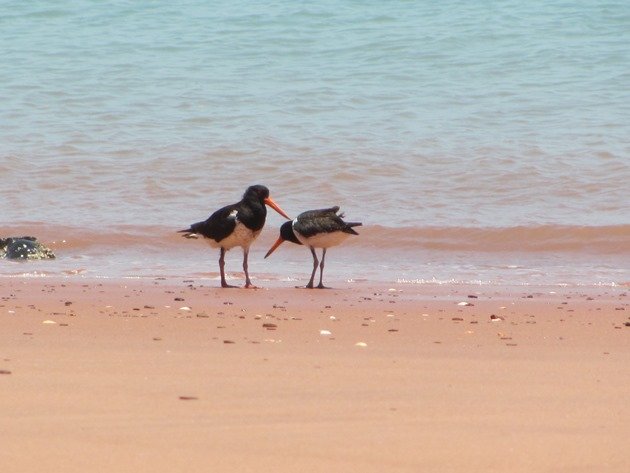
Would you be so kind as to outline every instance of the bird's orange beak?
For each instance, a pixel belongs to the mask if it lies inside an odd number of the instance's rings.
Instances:
[[[267,253],[264,258],[267,258],[270,254],[274,252],[276,248],[282,244],[284,240],[282,237],[279,237],[272,247],[271,247]]]
[[[281,215],[286,218],[290,220],[290,217],[275,203],[271,197],[268,197],[264,199],[264,203],[272,208]]]

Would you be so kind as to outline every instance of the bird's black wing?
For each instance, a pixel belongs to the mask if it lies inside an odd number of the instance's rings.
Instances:
[[[238,213],[237,204],[233,204],[222,208],[216,211],[204,221],[192,224],[189,229],[180,231],[188,236],[192,234],[197,234],[213,239],[218,242],[229,236],[233,232],[237,222],[237,215]]]
[[[336,216],[336,215],[340,208],[338,206],[334,206],[334,207],[322,209],[310,210],[304,212],[298,215],[297,220],[305,220],[317,218],[323,218],[331,216]]]
[[[336,215],[340,208],[337,206],[331,208],[325,209],[312,210],[304,212],[297,217],[297,220],[293,226],[294,230],[307,238],[317,234],[326,233],[330,233],[339,231],[347,233],[358,234],[350,227],[360,225],[359,223],[355,222],[350,225],[343,221],[340,215]]]

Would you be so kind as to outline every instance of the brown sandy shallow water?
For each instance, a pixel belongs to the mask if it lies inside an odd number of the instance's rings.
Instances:
[[[297,472],[363,471],[376,472],[630,472],[630,369],[630,307],[627,287],[568,287],[339,284],[335,290],[304,290],[277,286],[254,290],[220,290],[211,283],[192,280],[100,280],[49,278],[2,278],[0,298],[0,472],[191,472]]]

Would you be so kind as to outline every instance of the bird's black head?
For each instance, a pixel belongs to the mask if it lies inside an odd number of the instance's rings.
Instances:
[[[292,222],[290,221],[283,224],[280,229],[280,236],[274,244],[265,255],[265,259],[276,250],[275,249],[279,246],[285,241],[290,241],[297,244],[302,244],[297,238],[292,228]]]
[[[297,238],[293,230],[291,220],[282,224],[280,230],[280,238],[286,241],[290,241],[297,244],[302,244]]]
[[[270,194],[269,190],[266,186],[260,185],[254,185],[249,187],[248,187],[243,196],[244,199],[249,199],[258,201],[264,203],[265,199],[268,199]]]
[[[290,219],[290,218],[275,202],[270,196],[268,188],[262,185],[255,185],[249,187],[246,191],[243,197],[244,201],[261,204],[264,208],[264,205],[268,205],[285,218]],[[263,213],[263,215],[266,215],[266,209]]]

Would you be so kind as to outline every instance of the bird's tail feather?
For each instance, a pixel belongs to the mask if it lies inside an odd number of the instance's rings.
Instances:
[[[362,223],[360,222],[346,222],[346,230],[344,230],[348,233],[358,235],[358,233],[351,227],[362,226]]]
[[[189,228],[184,230],[180,230],[176,232],[179,233],[183,233],[183,235],[182,235],[184,238],[195,239],[199,238],[199,235],[194,231],[192,227]]]

